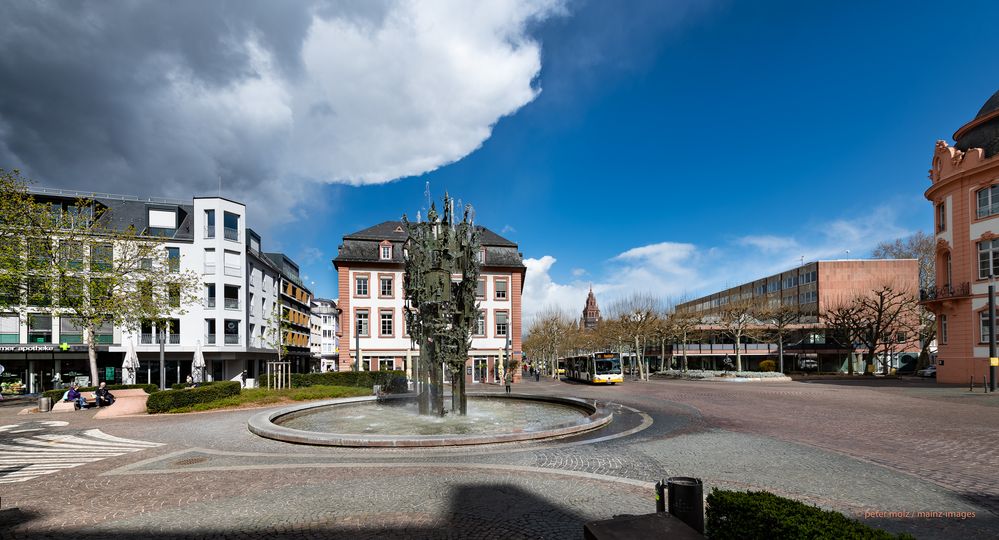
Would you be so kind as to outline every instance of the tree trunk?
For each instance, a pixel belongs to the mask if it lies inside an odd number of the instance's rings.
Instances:
[[[99,386],[97,360],[97,352],[96,333],[92,322],[89,321],[85,329],[85,336],[88,347],[88,354],[91,379],[91,384],[95,386]]]
[[[741,341],[741,335],[737,334],[736,333],[735,340],[736,370],[738,372],[742,372],[741,355],[741,347],[740,349]]]
[[[684,330],[682,338],[683,344],[682,342],[683,347],[682,360],[682,371],[685,372],[688,370],[687,347],[687,334]]]
[[[780,373],[785,373],[784,368],[784,361],[783,340],[783,336],[779,334],[778,338],[779,360]]]

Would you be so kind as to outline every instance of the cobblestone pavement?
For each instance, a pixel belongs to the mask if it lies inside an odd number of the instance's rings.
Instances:
[[[995,538],[999,527],[997,488],[986,482],[999,463],[993,443],[999,433],[999,408],[991,397],[960,397],[962,390],[920,385],[869,385],[810,382],[740,384],[672,381],[632,382],[610,388],[546,381],[523,383],[517,391],[590,398],[606,403],[616,413],[612,425],[596,432],[553,441],[439,449],[357,449],[312,447],[262,439],[246,431],[246,420],[258,410],[96,420],[89,411],[58,416],[68,425],[46,425],[44,436],[64,441],[92,430],[129,440],[139,450],[86,463],[27,482],[5,485],[0,493],[0,538],[35,538],[143,536],[154,538],[480,538],[580,538],[585,521],[654,510],[651,481],[673,475],[702,477],[707,488],[764,489],[853,515],[873,525],[926,538]],[[974,512],[974,519],[876,518],[865,512]],[[0,407],[0,426],[50,419],[52,415],[16,415],[18,408]],[[14,434],[0,432],[0,444],[9,444]]]

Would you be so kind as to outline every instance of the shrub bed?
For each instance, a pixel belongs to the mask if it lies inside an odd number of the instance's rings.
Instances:
[[[135,389],[143,389],[148,394],[152,394],[159,391],[158,385],[152,384],[135,384],[133,385],[109,385],[105,386],[110,390]],[[44,391],[42,395],[53,399],[53,401],[59,400],[68,389],[67,387],[62,389],[57,389]],[[81,387],[79,392],[94,392],[98,387],[92,386],[87,387]]]
[[[777,363],[773,360],[762,360],[759,365],[760,370],[764,372],[772,372],[776,371]]]
[[[175,390],[187,388],[191,386],[185,382],[180,383],[175,383],[171,385],[171,389]],[[197,383],[198,386],[209,386],[215,384],[219,382],[227,382],[225,381],[207,381],[205,382]]]
[[[292,387],[325,386],[345,386],[371,388],[375,385],[380,385],[389,392],[405,392],[406,384],[405,371],[342,371],[340,372],[308,373],[292,373],[291,378]],[[260,380],[260,387],[267,387],[267,376],[263,375]]]
[[[166,412],[183,407],[209,402],[240,394],[241,383],[232,381],[217,381],[215,384],[184,389],[163,391],[150,395],[147,401],[147,412],[151,414]]]
[[[764,378],[781,378],[786,376],[779,372],[757,371],[732,371],[710,370],[689,370],[685,372],[678,370],[668,370],[654,374],[657,376],[669,378],[700,379],[706,379],[716,377]]]
[[[193,404],[172,409],[166,412],[173,413],[213,410],[249,406],[263,406],[282,403],[289,401],[299,401],[364,396],[370,395],[370,390],[359,387],[311,386],[307,387],[277,390],[269,390],[262,388],[243,389],[239,394],[207,402]]]
[[[707,500],[706,535],[713,540],[744,540],[786,538],[887,540],[892,539],[914,539],[909,534],[897,535],[868,526],[837,512],[823,510],[817,507],[762,491],[756,492],[744,492],[713,489]]]

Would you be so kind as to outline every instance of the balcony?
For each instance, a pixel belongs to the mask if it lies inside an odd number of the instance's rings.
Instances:
[[[920,303],[928,303],[971,296],[971,288],[969,282],[965,282],[955,285],[946,285],[930,289],[920,289]]]
[[[214,275],[216,272],[216,265],[213,263],[208,263],[206,262],[204,266],[204,274]]]
[[[229,227],[224,227],[224,237],[226,240],[237,241],[239,240],[239,231],[237,228]]]
[[[216,342],[216,334],[206,334],[206,338],[205,340],[206,344],[210,345],[214,345]]]
[[[216,306],[216,298],[214,297],[209,297],[206,299],[205,306],[207,308],[215,308]]]
[[[140,336],[140,344],[158,344],[159,342],[157,334],[147,333],[142,333]],[[180,344],[180,334],[167,334],[165,344],[172,345],[176,345]]]
[[[224,334],[225,345],[235,345],[241,343],[240,336],[237,334]]]
[[[239,298],[224,298],[224,306],[226,310],[239,310]]]
[[[204,232],[204,238],[210,239],[215,238],[215,230],[214,225],[209,225],[211,226],[206,226]]]

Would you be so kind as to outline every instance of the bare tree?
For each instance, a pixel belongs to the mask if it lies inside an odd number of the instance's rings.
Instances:
[[[662,301],[653,295],[637,293],[611,304],[609,311],[622,336],[627,336],[633,345],[636,356],[640,378],[648,381],[648,374],[644,364],[644,343],[653,337],[662,312]]]
[[[538,367],[543,365],[548,375],[557,376],[556,366],[558,358],[565,354],[572,346],[572,332],[575,326],[575,321],[560,309],[553,307],[546,307],[536,316],[528,329],[528,335],[523,346],[530,356],[537,359]]]
[[[681,371],[688,371],[687,345],[689,341],[697,335],[703,322],[700,317],[685,311],[674,311],[670,316],[670,324],[673,334],[674,341],[680,343],[682,347]]]
[[[742,371],[741,354],[741,344],[743,339],[759,336],[760,324],[756,317],[759,305],[750,299],[731,300],[720,307],[717,316],[717,322],[720,332],[734,341],[736,360],[736,371]]]
[[[935,268],[936,244],[933,236],[920,231],[906,238],[900,238],[890,242],[880,242],[871,255],[877,258],[906,259],[916,259],[918,264],[919,288],[926,291],[934,290],[936,282]],[[918,323],[912,330],[915,335],[919,336],[920,346],[920,354],[919,365],[924,366],[929,364],[929,350],[932,343],[936,338],[937,327],[935,315],[924,307],[919,305],[918,312]]]
[[[884,284],[847,302],[828,310],[824,318],[834,327],[841,331],[851,343],[850,348],[859,343],[864,352],[865,373],[871,373],[875,362],[880,358],[883,373],[888,374],[891,358],[900,341],[905,341],[905,333],[919,321],[918,302],[915,296],[907,288],[888,284]]]
[[[841,347],[848,350],[848,374],[852,376],[855,372],[852,355],[856,350],[856,339],[858,320],[858,307],[853,301],[842,301],[824,310],[820,317],[825,323],[831,335],[827,337],[827,341],[831,339],[837,341]]]
[[[798,306],[785,305],[776,302],[772,305],[768,304],[758,308],[757,315],[758,320],[764,325],[766,335],[776,340],[778,344],[779,368],[782,373],[784,372],[784,344],[788,336],[797,330],[793,327],[801,322],[801,312]]]

